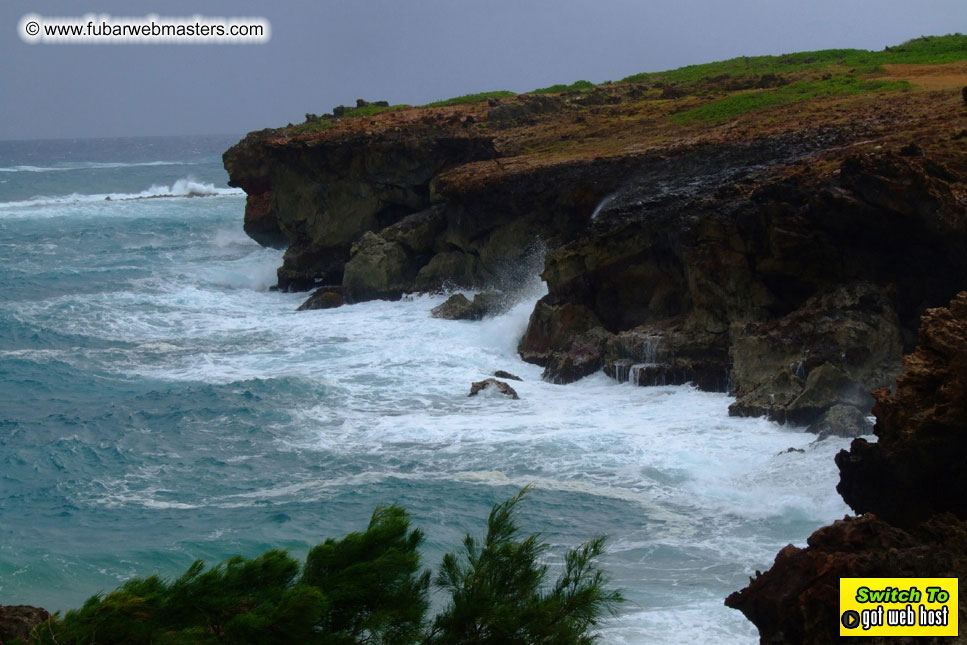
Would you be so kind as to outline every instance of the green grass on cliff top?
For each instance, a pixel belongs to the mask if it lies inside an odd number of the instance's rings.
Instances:
[[[805,101],[813,98],[910,89],[910,83],[857,78],[882,73],[884,64],[940,64],[967,60],[967,35],[956,33],[943,36],[923,36],[880,51],[853,49],[834,49],[793,53],[776,56],[739,57],[723,61],[687,66],[668,71],[636,74],[623,78],[621,83],[669,84],[685,89],[712,81],[786,74],[824,68],[838,69],[831,77],[820,80],[804,80],[773,89],[737,93],[675,115],[671,119],[680,124],[696,121],[714,122],[726,120],[752,110],[779,104]],[[464,95],[419,106],[429,108],[478,103],[489,99],[515,97],[516,93],[505,90]],[[569,85],[559,84],[533,90],[531,94],[546,94],[579,91],[590,92],[598,85],[585,80],[579,80]],[[370,116],[387,110],[404,109],[407,105],[395,105],[388,107],[371,106],[349,109],[344,113],[343,118]],[[300,133],[326,129],[335,125],[336,121],[322,119],[297,126]]]
[[[731,119],[743,113],[768,106],[805,101],[818,97],[841,96],[896,90],[905,90],[913,88],[907,81],[864,80],[851,77],[835,77],[827,80],[798,82],[772,90],[768,90],[738,93],[674,115],[671,119],[679,125],[694,121],[717,122]]]
[[[484,92],[464,95],[430,103],[420,107],[442,107],[465,104],[475,103],[487,100],[491,98],[503,98],[516,96],[516,93],[506,90]]]
[[[939,64],[967,60],[967,35],[957,33],[944,36],[924,36],[877,52],[857,49],[835,49],[795,53],[773,56],[740,57],[717,62],[688,66],[669,71],[636,74],[625,78],[621,82],[648,83],[667,83],[683,85],[690,85],[726,75],[730,78],[739,78],[805,70],[822,67],[839,66],[853,69],[857,73],[874,73],[882,70],[881,64]]]

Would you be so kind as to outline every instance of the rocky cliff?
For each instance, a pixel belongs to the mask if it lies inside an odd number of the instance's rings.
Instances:
[[[789,545],[778,554],[772,569],[751,579],[748,587],[726,599],[726,604],[743,612],[759,629],[762,643],[839,643],[839,577],[963,577],[967,571],[967,509],[962,494],[967,481],[967,295],[963,291],[945,308],[930,309],[923,318],[918,349],[903,359],[905,370],[892,392],[885,388],[874,391],[877,444],[855,438],[849,451],[842,451],[835,457],[842,477],[837,489],[860,517],[847,517],[813,533],[804,549]],[[959,624],[967,620],[967,596],[959,594]],[[914,639],[888,638],[882,642],[910,642]],[[961,626],[961,637],[943,642],[967,642]]]
[[[391,109],[354,118],[314,117],[302,125],[253,133],[224,154],[232,185],[247,191],[245,230],[260,243],[287,247],[278,287],[293,291],[325,286],[307,308],[455,287],[506,289],[539,271],[549,290],[536,307],[519,349],[523,359],[545,366],[545,378],[563,384],[597,371],[642,385],[692,382],[703,389],[734,392],[733,415],[759,415],[808,427],[816,433],[868,434],[872,389],[889,385],[900,370],[899,356],[916,346],[918,318],[929,307],[941,305],[967,284],[967,182],[967,134],[956,127],[963,114],[954,90],[885,92],[827,97],[722,119],[684,118],[745,92],[772,92],[798,79],[794,70],[786,77],[708,78],[696,83],[628,83],[435,107]]]

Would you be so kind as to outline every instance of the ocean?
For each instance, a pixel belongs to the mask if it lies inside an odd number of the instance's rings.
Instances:
[[[296,312],[306,295],[271,291],[283,252],[259,247],[242,232],[244,193],[228,187],[220,154],[240,136],[0,142],[0,604],[31,604],[64,611],[137,575],[177,576],[199,557],[211,565],[236,554],[252,557],[270,548],[286,548],[299,559],[316,543],[363,528],[379,504],[401,503],[427,535],[423,562],[435,570],[444,552],[458,549],[464,533],[482,534],[489,509],[530,483],[535,487],[521,509],[520,524],[552,545],[547,561],[554,570],[566,549],[600,533],[610,536],[603,567],[629,600],[601,629],[603,643],[757,643],[756,629],[722,600],[772,563],[776,552],[849,511],[834,489],[839,477],[832,458],[849,440],[814,442],[815,436],[760,419],[729,418],[729,396],[686,387],[638,387],[597,374],[565,387],[540,381],[541,368],[521,362],[515,348],[543,286],[535,274],[523,300],[505,315],[476,322],[436,320],[428,314],[447,294],[414,296],[399,302],[372,302],[323,311]],[[496,395],[468,398],[470,385],[499,369],[518,374],[519,402]]]

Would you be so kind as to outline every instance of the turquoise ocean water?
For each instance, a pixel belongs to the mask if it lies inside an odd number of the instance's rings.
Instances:
[[[327,311],[295,312],[305,295],[270,292],[282,252],[261,248],[242,233],[244,194],[228,187],[219,155],[239,137],[185,137],[99,140],[0,142],[0,603],[67,609],[136,575],[177,575],[198,557],[214,563],[235,554],[250,556],[281,546],[300,556],[323,538],[362,529],[376,504],[404,504],[428,535],[424,561],[431,567],[469,531],[480,533],[490,507],[531,482],[536,488],[524,507],[523,526],[553,544],[551,566],[565,549],[601,532],[611,537],[605,568],[630,600],[602,632],[606,643],[756,642],[755,629],[721,602],[790,542],[802,545],[811,531],[849,511],[834,491],[837,476],[832,457],[847,441],[812,442],[813,436],[761,420],[728,418],[729,397],[682,387],[639,388],[597,375],[564,387],[539,381],[540,369],[520,362],[514,349],[542,287],[536,275],[528,298],[506,315],[479,322],[439,321],[428,314],[446,295],[420,296],[394,303],[374,302]],[[491,397],[467,398],[469,385],[498,369],[520,374],[520,402]]]

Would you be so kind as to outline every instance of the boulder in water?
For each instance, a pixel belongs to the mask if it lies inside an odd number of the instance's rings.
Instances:
[[[488,316],[494,316],[502,314],[509,310],[510,299],[507,295],[501,292],[491,290],[476,294],[472,302],[460,293],[452,295],[447,301],[431,310],[431,315],[436,318],[456,320],[479,320]]]
[[[462,293],[452,294],[444,303],[433,308],[431,312],[431,317],[453,320],[475,320],[479,318],[472,302],[465,297]]]
[[[495,388],[499,393],[516,400],[520,398],[515,390],[507,383],[493,378],[488,378],[482,381],[473,382],[468,396],[474,396],[487,389]]]
[[[297,311],[328,309],[340,307],[346,303],[341,286],[325,286],[318,289],[311,294],[309,298],[298,307]]]

